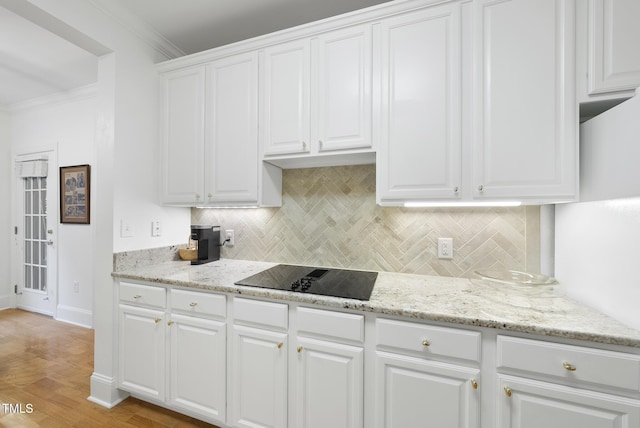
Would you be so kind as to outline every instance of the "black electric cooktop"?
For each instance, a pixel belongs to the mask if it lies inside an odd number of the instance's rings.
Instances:
[[[238,285],[249,286],[313,294],[369,301],[378,273],[376,272],[341,269],[320,268],[305,266],[280,264],[259,273],[243,279],[234,283]]]

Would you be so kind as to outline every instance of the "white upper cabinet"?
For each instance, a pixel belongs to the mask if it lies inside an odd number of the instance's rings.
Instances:
[[[265,155],[273,155],[308,152],[310,135],[309,129],[310,69],[310,43],[308,39],[303,39],[266,48],[262,54],[263,61],[261,67],[261,122],[262,126],[263,150]]]
[[[371,80],[372,76],[371,67],[371,26],[365,25],[323,34],[317,40],[317,72],[317,93],[314,97],[317,101],[317,119],[318,151],[336,150],[371,147]]]
[[[205,174],[208,191],[207,202],[241,202],[258,203],[258,124],[257,120],[258,106],[258,64],[256,52],[219,60],[207,65],[208,96],[207,123],[208,143],[205,150],[207,162]]]
[[[258,52],[251,52],[226,57],[193,67],[161,73],[162,96],[162,202],[166,204],[193,206],[279,206],[281,202],[281,170],[271,165],[263,165],[258,156]]]
[[[381,99],[380,144],[377,161],[377,198],[380,205],[396,205],[408,202],[500,202],[516,200],[531,204],[575,200],[577,196],[578,161],[577,114],[574,78],[575,74],[575,13],[573,0],[479,0],[469,3],[453,2],[385,20],[381,24]]]
[[[589,50],[588,90],[589,94],[594,94],[628,90],[632,90],[640,86],[640,49],[638,45],[640,41],[640,0],[589,0],[589,38],[588,42]]]
[[[381,205],[402,205],[408,202],[427,203],[519,201],[534,204],[574,201],[578,198],[578,114],[576,90],[576,13],[585,29],[586,2],[576,11],[576,0],[486,0],[435,2],[420,0],[410,5],[400,2],[299,27],[220,48],[159,67],[163,84],[163,202],[171,204],[214,206],[281,205],[281,168],[292,168],[377,163],[377,202]],[[625,35],[639,32],[630,19],[640,7],[634,0],[590,0],[591,27],[602,30],[601,57],[607,71],[601,79],[620,85],[638,69],[640,58]],[[586,63],[586,46],[582,46],[580,61]]]
[[[197,66],[161,74],[161,90],[162,155],[162,199],[164,203],[187,204],[202,200],[204,193],[204,165],[203,161],[204,145],[205,71],[204,66]]]
[[[265,160],[284,167],[297,166],[330,165],[344,163],[365,163],[357,161],[336,160],[336,156],[327,161],[327,154],[336,155],[353,154],[353,150],[371,149],[372,81],[372,47],[371,26],[367,24],[323,33],[317,36],[280,44],[265,48],[261,55],[261,142]],[[370,155],[365,161],[373,162],[374,158]]]
[[[381,134],[377,163],[377,191],[378,203],[439,198],[447,199],[458,198],[461,179],[461,25],[460,4],[453,3],[383,21],[381,25],[381,87],[382,91],[380,128]]]
[[[578,121],[575,92],[575,2],[571,0],[477,0],[474,4],[473,46],[475,66],[473,80],[474,107],[472,137],[472,197],[497,200],[518,199],[526,203],[554,202],[577,199],[578,142],[577,131]]]

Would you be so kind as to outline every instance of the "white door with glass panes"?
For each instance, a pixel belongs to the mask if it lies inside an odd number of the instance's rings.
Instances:
[[[18,260],[16,271],[16,306],[22,309],[54,316],[57,285],[57,274],[56,270],[57,248],[56,236],[58,217],[58,190],[56,170],[57,163],[54,151],[17,156],[15,160],[16,184],[16,212],[14,228],[14,240],[16,256],[14,260]]]

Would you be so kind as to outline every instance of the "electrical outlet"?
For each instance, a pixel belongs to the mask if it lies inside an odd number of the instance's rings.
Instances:
[[[225,230],[225,236],[224,238],[226,242],[225,241],[225,246],[233,246],[235,242],[234,237],[234,230],[228,229],[230,230]]]
[[[75,293],[79,293],[79,283],[78,281],[74,281],[73,284],[73,290]]]
[[[453,242],[452,238],[438,238],[438,259],[453,259]]]

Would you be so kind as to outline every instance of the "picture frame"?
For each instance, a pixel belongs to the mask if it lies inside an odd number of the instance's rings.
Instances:
[[[60,167],[60,223],[83,224],[90,224],[90,165],[80,165]]]

